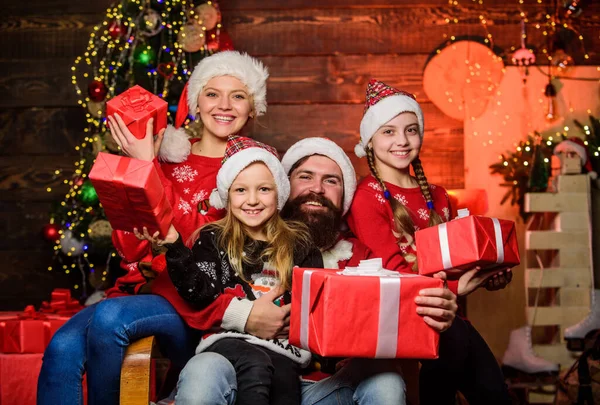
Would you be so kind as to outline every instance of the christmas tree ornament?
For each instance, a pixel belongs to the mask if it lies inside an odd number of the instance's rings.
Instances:
[[[544,92],[545,97],[546,95],[547,101],[547,112],[545,117],[547,121],[552,121],[557,118],[556,99],[556,93],[557,95],[556,89],[549,77],[549,82],[546,86]]]
[[[209,2],[200,5],[194,8],[192,13],[190,13],[193,20],[200,25],[204,27],[208,31],[215,29],[220,22],[221,18],[220,12],[217,7],[215,3]]]
[[[564,17],[567,18],[574,18],[579,17],[582,13],[583,10],[581,6],[581,0],[567,0],[563,2],[564,13]]]
[[[96,205],[99,201],[97,193],[90,180],[88,178],[81,187],[79,195],[79,199],[84,205],[89,206]]]
[[[159,13],[153,9],[146,9],[142,15],[141,21],[139,22],[140,26],[140,32],[142,36],[150,37],[154,36],[160,32],[163,28],[162,19]]]
[[[87,103],[87,109],[88,111],[92,116],[96,118],[100,118],[104,115],[105,109],[105,104],[106,104],[104,100],[98,102],[91,100]]]
[[[481,116],[485,111],[504,75],[504,65],[502,59],[493,52],[488,46],[474,40],[459,40],[437,51],[435,55],[428,61],[423,74],[423,87],[428,98],[445,114],[457,120],[469,119]]]
[[[187,24],[181,28],[178,34],[178,42],[182,49],[187,52],[193,53],[201,50],[206,42],[204,31],[201,26],[194,24]]]
[[[172,61],[168,63],[162,63],[157,66],[157,72],[164,78],[168,80],[172,78],[174,74],[175,65]]]
[[[45,225],[42,229],[42,234],[44,238],[48,241],[53,242],[57,241],[60,237],[60,232],[59,234],[60,229],[59,225],[55,223],[50,223]]]
[[[512,58],[512,63],[519,68],[522,78],[523,83],[525,84],[529,73],[529,67],[535,64],[536,59],[535,55],[526,45],[526,40],[527,36],[526,31],[525,21],[523,18],[521,21],[521,47],[513,53]]]
[[[548,182],[550,175],[550,164],[544,153],[541,145],[542,141],[541,135],[537,135],[535,141],[533,158],[530,164],[530,169],[528,185],[528,192],[545,192],[548,187]]]
[[[116,39],[122,37],[126,32],[126,28],[122,22],[115,20],[110,25],[108,29],[108,32],[111,37],[111,38]]]
[[[89,227],[90,231],[89,235],[92,241],[96,241],[104,239],[110,238],[112,233],[112,228],[108,220],[100,219],[91,223]]]
[[[73,185],[79,187],[81,187],[83,185],[84,181],[83,177],[79,176],[73,178]]]
[[[156,59],[156,52],[153,48],[148,45],[144,44],[140,44],[134,51],[134,55],[133,55],[135,62],[141,65],[146,66],[152,65]]]
[[[108,92],[107,86],[102,81],[98,80],[94,80],[88,84],[88,93],[90,100],[96,102],[100,102],[104,100]]]
[[[61,250],[63,254],[72,256],[73,257],[77,257],[81,255],[84,251],[85,242],[76,238],[71,230],[67,230],[62,237],[60,242],[61,246]]]

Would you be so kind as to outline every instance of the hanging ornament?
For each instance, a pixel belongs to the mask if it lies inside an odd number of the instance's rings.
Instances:
[[[141,35],[148,37],[158,34],[163,28],[161,15],[156,11],[152,9],[147,9],[142,15],[141,21],[139,22],[140,30]]]
[[[529,66],[534,65],[536,60],[535,55],[531,50],[526,47],[526,28],[525,21],[523,18],[521,21],[521,48],[517,50],[513,53],[512,59],[512,63],[518,67],[521,73],[523,82],[525,85],[529,72]]]
[[[142,65],[147,66],[153,64],[156,58],[156,54],[155,50],[151,47],[147,45],[142,44],[135,49],[134,54],[134,60],[138,63]]]
[[[94,80],[88,84],[88,94],[90,99],[95,102],[100,102],[104,100],[108,92],[106,85],[102,81],[98,80]]]
[[[51,242],[55,242],[56,241],[60,238],[60,234],[59,232],[60,228],[58,224],[54,223],[49,223],[42,228],[42,234],[44,238],[45,239]]]
[[[160,75],[164,78],[168,80],[172,78],[174,74],[175,65],[172,61],[168,63],[162,63],[158,65],[157,70]]]
[[[579,17],[582,13],[583,10],[581,6],[581,0],[567,0],[563,2],[564,12],[564,17],[567,18],[574,18]]]
[[[111,24],[108,29],[108,32],[111,37],[111,38],[116,39],[122,37],[126,32],[126,27],[120,21],[114,20]]]
[[[83,185],[84,181],[83,177],[79,176],[78,176],[73,179],[73,185],[79,187],[81,187]]]
[[[574,59],[562,49],[557,49],[552,56],[551,64],[557,69],[560,74],[565,74],[569,72],[574,65]]]
[[[112,233],[112,228],[110,224],[107,220],[100,219],[95,221],[90,224],[89,228],[91,232],[89,234],[91,239],[94,241],[110,238]]]
[[[83,184],[80,189],[80,193],[78,193],[79,197],[79,200],[83,203],[88,206],[96,205],[99,201],[97,193],[90,180],[88,178]]]
[[[546,121],[552,121],[557,118],[556,103],[556,93],[557,95],[556,89],[552,82],[550,77],[548,84],[546,85],[544,93],[547,99],[547,108]]]
[[[184,51],[192,53],[201,50],[205,43],[205,37],[203,29],[199,25],[187,24],[181,28],[178,34],[178,42],[181,47]]]
[[[67,230],[64,234],[64,236],[61,240],[60,245],[61,243],[61,249],[62,253],[76,257],[80,256],[84,252],[85,246],[85,242],[82,240],[78,240],[73,234],[71,230]]]
[[[90,114],[95,118],[100,118],[104,115],[105,107],[105,101],[103,100],[98,102],[91,100],[87,103],[87,109]]]
[[[216,5],[211,2],[200,5],[194,8],[190,13],[190,19],[209,30],[215,29],[218,23],[220,23],[221,18],[221,14]]]

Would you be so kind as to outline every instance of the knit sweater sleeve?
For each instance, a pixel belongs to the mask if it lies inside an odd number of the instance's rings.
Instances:
[[[405,273],[413,273],[411,266],[407,263],[402,254],[398,245],[397,240],[392,231],[393,223],[393,219],[390,206],[379,191],[363,186],[359,187],[354,198],[347,220],[349,226],[355,236],[369,248],[374,257],[379,257],[383,259],[383,264],[385,268]]]
[[[220,279],[218,272],[220,272],[220,260],[211,232],[201,231],[200,236],[191,249],[184,245],[181,235],[175,243],[165,245],[168,249],[166,256],[169,275],[180,296],[190,303],[203,307],[207,306],[216,299],[221,290]]]

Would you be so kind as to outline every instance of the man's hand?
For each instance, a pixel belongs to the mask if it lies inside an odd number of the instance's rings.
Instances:
[[[278,298],[286,291],[280,287],[270,291],[254,301],[253,306],[246,323],[245,330],[246,332],[263,339],[283,338],[287,338],[289,331],[289,319],[291,308],[291,304],[289,304],[279,307],[272,302]]]
[[[447,287],[442,288],[434,288],[424,289],[419,292],[419,296],[414,299],[417,306],[417,314],[423,317],[424,321],[431,327],[438,332],[442,332],[446,330],[451,326],[456,314],[458,307],[455,294],[450,291]],[[446,280],[446,276],[445,272],[439,272],[432,277]]]
[[[504,274],[503,280],[500,280],[496,283],[493,279],[495,275],[501,273],[498,269],[486,270],[482,270],[479,266],[467,271],[459,278],[458,287],[458,296],[464,296],[469,294],[481,286],[486,285],[486,289],[491,282],[492,289],[497,289],[504,288],[512,278],[512,272],[507,272],[508,269],[503,270],[502,273],[510,273],[508,281],[506,278],[508,276]],[[493,288],[497,285],[497,288]]]
[[[499,290],[504,288],[511,282],[513,275],[511,269],[506,269],[496,274],[486,282],[485,287],[488,291],[494,291]]]

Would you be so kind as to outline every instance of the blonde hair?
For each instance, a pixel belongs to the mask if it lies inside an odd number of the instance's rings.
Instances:
[[[413,243],[415,231],[415,226],[410,215],[409,209],[396,199],[392,198],[384,182],[381,178],[379,174],[376,166],[373,148],[369,145],[366,149],[367,160],[370,171],[378,182],[382,189],[386,198],[389,202],[392,209],[394,220],[395,230],[400,236],[404,236],[409,240],[408,245]],[[429,222],[428,226],[433,226],[444,222],[442,218],[433,208],[433,200],[429,186],[420,160],[417,156],[411,163],[419,186],[428,206],[432,206],[429,210]],[[406,261],[413,264],[413,269],[416,269],[416,256],[411,253],[402,253]]]
[[[258,260],[270,264],[276,271],[281,285],[286,289],[291,288],[291,276],[294,263],[294,251],[308,251],[312,244],[306,225],[296,221],[284,221],[277,212],[264,224],[266,236],[267,247],[261,254],[260,258],[253,258],[248,255],[244,255],[244,249],[248,245],[247,241],[249,236],[242,223],[228,209],[225,217],[220,220],[206,225],[202,228],[213,229],[218,233],[217,246],[228,254],[230,264],[238,276],[247,282],[243,269],[244,265],[256,265]],[[200,230],[195,232],[196,237]]]

